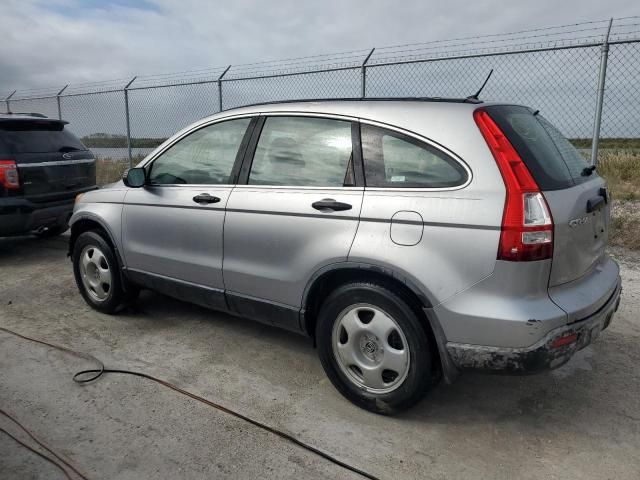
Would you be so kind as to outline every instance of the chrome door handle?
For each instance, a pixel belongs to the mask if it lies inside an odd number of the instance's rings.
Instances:
[[[205,204],[216,203],[220,202],[221,199],[217,197],[211,195],[207,193],[203,193],[193,197],[193,201],[199,204]]]

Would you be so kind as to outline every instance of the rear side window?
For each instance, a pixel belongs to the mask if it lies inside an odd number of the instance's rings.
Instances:
[[[279,186],[306,186],[339,187],[352,183],[352,168],[350,168],[352,155],[351,122],[347,121],[309,117],[293,117],[278,116],[266,118],[257,146],[248,180],[248,184]]]
[[[8,153],[18,154],[27,153],[38,153],[67,152],[81,150],[86,150],[86,147],[70,132],[64,128],[64,124],[60,122],[50,121],[29,121],[20,120],[12,121],[0,122],[0,136],[3,150],[8,150]]]
[[[567,188],[585,181],[592,177],[582,176],[582,172],[589,164],[555,126],[540,115],[534,115],[532,110],[526,107],[518,106],[492,106],[485,109],[512,144],[530,171],[541,190],[555,190]]]
[[[441,188],[458,186],[464,184],[467,179],[467,172],[456,160],[429,145],[415,139],[387,129],[363,124],[361,127],[362,145],[365,171],[366,185],[372,187]]]

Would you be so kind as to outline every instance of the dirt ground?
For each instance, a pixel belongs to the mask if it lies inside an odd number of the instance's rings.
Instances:
[[[367,413],[344,400],[326,379],[311,343],[301,336],[196,307],[149,292],[143,292],[136,309],[112,318],[89,309],[78,294],[66,254],[66,237],[45,241],[28,238],[0,240],[0,326],[92,353],[113,368],[138,369],[166,379],[182,387],[287,432],[343,460],[384,479],[640,479],[640,255],[622,250],[612,252],[621,262],[624,292],[621,307],[609,329],[565,366],[552,372],[530,377],[513,377],[465,374],[452,386],[440,385],[416,407],[402,415],[389,418]],[[360,478],[313,454],[231,416],[195,402],[144,379],[112,375],[82,387],[71,380],[74,371],[90,366],[87,362],[0,332],[0,406],[94,479],[190,478],[312,478],[343,479]],[[0,432],[0,478],[65,478],[59,471]],[[0,427],[28,441],[15,426],[0,416]]]

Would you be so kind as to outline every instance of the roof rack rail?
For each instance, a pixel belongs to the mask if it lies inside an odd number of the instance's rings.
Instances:
[[[267,105],[293,103],[318,102],[347,101],[356,101],[360,102],[375,101],[412,101],[454,103],[469,103],[474,104],[483,103],[483,101],[474,97],[462,98],[432,97],[338,97],[336,98],[314,98],[300,99],[282,100],[262,102],[238,106],[227,109],[225,111],[248,107]]]

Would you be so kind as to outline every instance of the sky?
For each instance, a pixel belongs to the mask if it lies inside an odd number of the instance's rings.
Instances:
[[[0,0],[0,94],[17,89],[35,88],[130,77],[134,75],[155,74],[285,58],[481,34],[490,34],[639,14],[638,0],[610,0],[606,2],[567,0],[508,1],[503,0],[447,1],[404,0],[329,0],[315,1],[275,0],[258,2],[245,0],[210,1],[186,0]]]
[[[367,96],[424,96],[465,97],[475,92],[491,68],[495,71],[481,98],[525,104],[540,110],[569,137],[590,137],[593,128],[600,57],[599,45],[578,49],[418,63],[388,67],[374,65],[415,51],[415,46],[385,47],[487,35],[479,44],[477,39],[431,44],[419,48],[453,49],[505,48],[497,35],[566,24],[572,38],[591,34],[591,42],[600,43],[607,18],[639,16],[638,0],[609,0],[605,2],[578,0],[444,0],[273,0],[269,1],[229,0],[0,0],[0,100],[17,88],[10,107],[15,112],[37,112],[57,118],[59,105],[53,96],[63,86],[71,84],[60,101],[60,114],[79,136],[101,133],[126,134],[124,87],[133,76],[139,76],[128,96],[131,134],[135,137],[163,138],[194,121],[219,111],[218,85],[212,83],[141,90],[145,86],[179,82],[185,74],[154,79],[147,76],[223,67],[200,77],[216,78],[226,65],[234,64],[223,84],[223,109],[254,103],[277,100],[361,96],[361,70],[357,67],[371,47],[377,47],[367,70]],[[602,131],[603,136],[640,137],[640,84],[631,80],[640,77],[640,43],[611,47]],[[354,70],[236,81],[232,80],[254,75],[250,70],[276,67],[238,65],[355,50]],[[548,41],[549,29],[516,35],[526,42]],[[640,16],[614,23],[614,33],[620,30],[616,24],[626,22],[635,35],[640,35]],[[86,95],[99,89],[120,91]],[[96,86],[82,83],[112,81]]]

